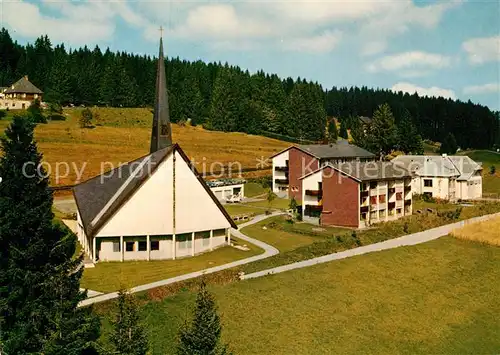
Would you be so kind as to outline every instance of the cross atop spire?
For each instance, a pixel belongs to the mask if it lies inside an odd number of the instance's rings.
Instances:
[[[172,145],[172,137],[169,113],[168,94],[166,84],[165,61],[163,51],[163,44],[162,37],[160,37],[160,42],[159,55],[157,67],[156,87],[154,112],[150,150],[150,154]],[[162,26],[159,30],[163,31]]]
[[[161,25],[159,29],[160,33],[160,38],[164,37],[163,36],[163,32],[164,30],[162,26]]]

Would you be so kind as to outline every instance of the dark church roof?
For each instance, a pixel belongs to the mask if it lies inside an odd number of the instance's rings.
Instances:
[[[154,111],[153,124],[151,137],[150,152],[151,153],[169,146],[172,144],[172,136],[169,112],[168,93],[166,84],[165,61],[163,51],[163,43],[160,37],[159,59],[158,57],[156,84],[155,102]]]
[[[192,170],[200,183],[229,222],[233,228],[237,228],[234,222],[220,203],[186,155],[178,145],[175,144],[169,147],[159,150],[130,162],[108,172],[93,178],[75,186],[73,192],[78,208],[79,213],[87,236],[94,236],[99,230],[119,209],[155,171],[156,169],[172,152],[177,151]]]
[[[34,85],[28,80],[28,76],[24,76],[5,91],[5,94],[13,94],[17,93],[26,94],[42,94],[43,92]]]

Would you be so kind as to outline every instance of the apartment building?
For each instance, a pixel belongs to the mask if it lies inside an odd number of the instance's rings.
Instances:
[[[390,162],[350,162],[352,163],[326,164],[314,171],[301,177],[302,190],[302,216],[305,221],[322,225],[342,226],[346,227],[361,228],[380,222],[384,222],[397,219],[407,215],[411,215],[413,210],[412,201],[412,185],[411,174],[402,167]]]
[[[346,141],[342,141],[335,144],[301,145],[294,145],[278,153],[271,157],[273,166],[272,172],[273,192],[279,196],[285,198],[295,198],[299,204],[302,200],[302,188],[301,177],[314,171],[327,164],[335,164],[353,162],[363,162],[376,160],[376,156],[362,148],[350,144]]]
[[[392,160],[395,164],[399,164],[412,173],[412,178],[413,192],[417,194],[424,194],[430,197],[438,198],[453,201],[460,199],[474,199],[482,197],[482,168],[481,163],[477,163],[467,156],[448,156],[445,154],[441,156],[413,156],[411,155],[399,156]]]

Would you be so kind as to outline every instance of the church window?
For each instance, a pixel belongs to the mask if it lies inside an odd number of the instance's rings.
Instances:
[[[166,124],[162,124],[161,127],[161,135],[164,136],[168,135],[168,125]]]
[[[139,241],[138,244],[138,250],[141,251],[147,251],[147,242],[145,241]]]
[[[129,242],[126,242],[126,251],[129,252],[133,252],[135,248],[135,242],[131,241],[127,241]]]
[[[150,249],[153,250],[159,250],[159,241],[155,241],[153,240],[151,241],[150,242]]]
[[[188,249],[192,247],[192,245],[191,234],[183,234],[175,236],[178,242],[179,248],[180,249]]]
[[[114,242],[113,243],[113,252],[120,252],[121,250],[120,246],[120,242],[118,241]]]

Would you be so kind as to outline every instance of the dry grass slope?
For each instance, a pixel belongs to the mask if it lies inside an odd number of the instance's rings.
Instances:
[[[82,180],[95,176],[119,164],[135,159],[148,153],[152,115],[149,109],[142,108],[134,109],[104,108],[91,109],[98,117],[94,119],[95,129],[81,129],[79,125],[80,109],[71,109],[65,110],[66,121],[57,121],[38,125],[35,132],[36,140],[45,160],[52,167],[51,182],[55,185],[70,185],[76,182],[77,174],[75,168],[80,169],[84,168]],[[180,144],[187,155],[196,162],[199,171],[208,170],[213,162],[225,164],[239,162],[243,168],[255,168],[259,159],[266,158],[288,146],[289,143],[269,138],[241,133],[228,133],[205,130],[201,127],[182,126],[172,125],[174,141]],[[57,162],[67,162],[71,168],[67,176],[56,181],[54,172]],[[2,131],[11,123],[7,120],[2,120],[0,126]],[[215,165],[213,170],[220,171],[220,165]],[[269,174],[270,169],[264,173]],[[65,169],[61,168],[63,174]]]
[[[453,236],[462,239],[474,241],[488,244],[500,246],[500,217],[487,221],[471,224],[464,227],[456,230],[453,232]]]

